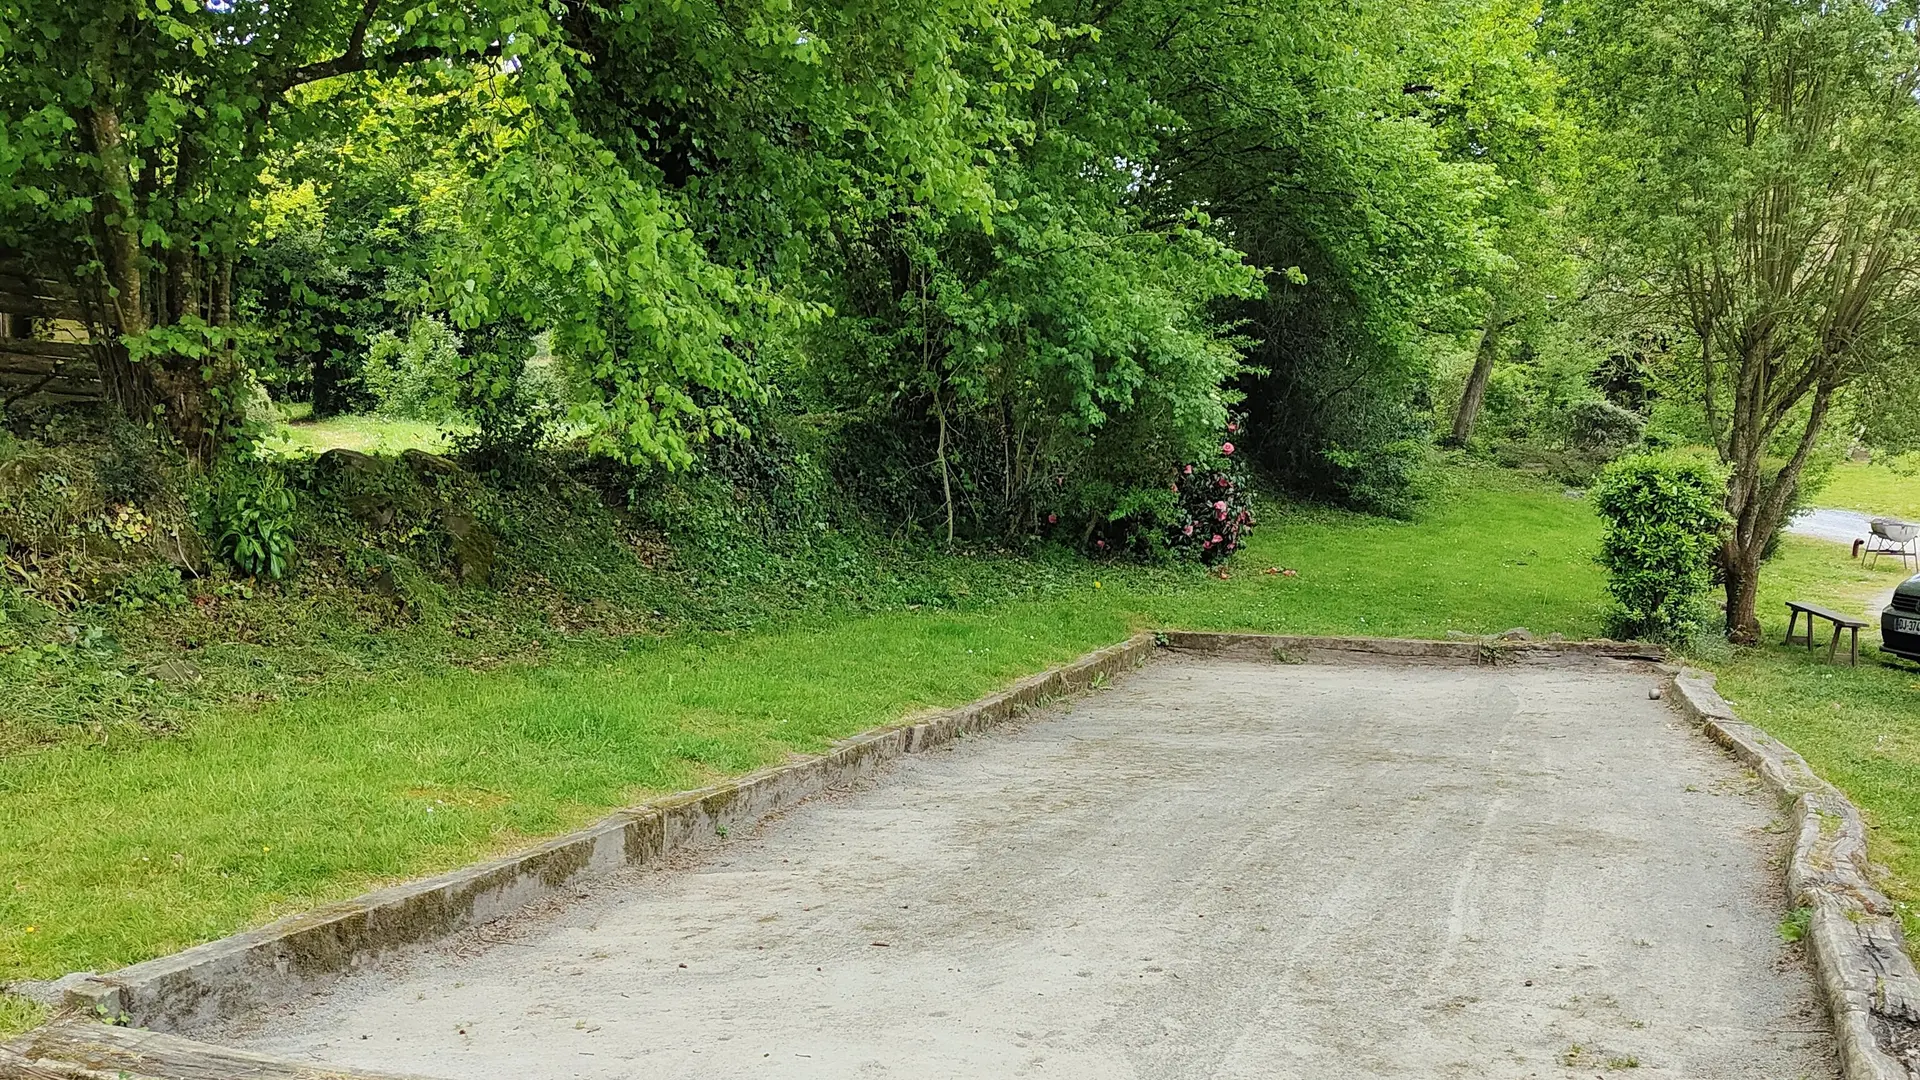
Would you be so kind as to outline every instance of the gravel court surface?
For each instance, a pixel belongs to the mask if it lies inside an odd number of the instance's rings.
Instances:
[[[574,896],[343,981],[322,997],[193,1035],[281,1056],[451,1078],[898,1077],[1264,1078],[1637,1076],[1811,1080],[1836,1077],[1830,1031],[1802,959],[1780,938],[1782,821],[1755,781],[1648,693],[1655,675],[1569,668],[1263,664],[1165,655],[1110,689],[899,765],[863,789],[820,798],[752,833],[662,867],[622,873]]]

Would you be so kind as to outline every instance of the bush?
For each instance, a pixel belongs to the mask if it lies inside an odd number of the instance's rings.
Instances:
[[[214,478],[205,510],[206,534],[213,538],[216,551],[236,568],[247,575],[281,579],[289,569],[295,548],[293,533],[295,498],[278,471],[260,461],[236,462],[224,464]]]
[[[1241,425],[1231,423],[1218,451],[1202,461],[1184,464],[1174,471],[1164,487],[1103,489],[1093,484],[1091,494],[1111,509],[1086,535],[1088,553],[1101,557],[1122,554],[1150,561],[1168,556],[1196,558],[1208,566],[1225,561],[1244,543],[1244,534],[1254,526],[1245,454],[1232,441]],[[1058,534],[1062,514],[1049,511],[1043,531]]]
[[[462,368],[460,335],[434,316],[420,316],[412,321],[404,338],[389,331],[380,333],[370,343],[361,379],[377,402],[377,410],[384,414],[427,421],[444,421],[459,414],[460,375]]]
[[[1621,453],[1640,443],[1646,424],[1645,419],[1637,413],[1604,400],[1588,400],[1575,403],[1568,411],[1569,441],[1574,449],[1591,454],[1612,455]]]
[[[1177,552],[1195,554],[1208,566],[1228,559],[1243,542],[1243,534],[1254,527],[1245,454],[1232,442],[1241,425],[1230,424],[1219,456],[1206,463],[1185,465],[1169,491],[1177,495],[1180,507],[1179,520],[1167,526],[1168,545]]]
[[[1723,478],[1704,462],[1652,455],[1623,458],[1604,469],[1592,491],[1593,503],[1605,522],[1600,563],[1608,570],[1608,590],[1617,607],[1610,615],[1611,634],[1678,643],[1692,639],[1711,613],[1704,610],[1703,596],[1711,586],[1711,564],[1726,524]]]
[[[1349,448],[1333,443],[1323,449],[1322,456],[1328,481],[1341,503],[1362,512],[1410,521],[1427,488],[1423,471],[1427,462],[1429,439],[1423,437],[1395,439]]]

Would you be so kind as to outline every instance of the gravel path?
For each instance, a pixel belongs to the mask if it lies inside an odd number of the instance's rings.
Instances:
[[[1831,1039],[1802,961],[1777,933],[1785,902],[1771,861],[1784,849],[1774,809],[1741,770],[1647,694],[1652,675],[1558,669],[1277,665],[1162,658],[1108,690],[1022,726],[909,760],[865,790],[828,797],[682,865],[621,875],[573,899],[344,982],[314,1002],[201,1036],[279,1055],[455,1078],[1162,1078],[1566,1077],[1833,1078]]]

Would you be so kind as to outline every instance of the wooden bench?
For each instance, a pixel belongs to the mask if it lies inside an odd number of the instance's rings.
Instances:
[[[1814,645],[1814,618],[1819,617],[1835,624],[1829,648],[1829,663],[1834,661],[1837,651],[1837,645],[1843,629],[1851,631],[1850,646],[1850,664],[1857,665],[1858,635],[1861,628],[1867,626],[1867,622],[1816,605],[1788,600],[1787,605],[1790,611],[1790,620],[1785,643],[1790,644],[1796,640],[1795,627],[1801,615],[1805,614],[1805,640],[1810,651]]]

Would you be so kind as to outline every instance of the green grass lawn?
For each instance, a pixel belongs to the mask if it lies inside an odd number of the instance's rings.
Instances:
[[[546,650],[543,663],[362,681],[253,708],[212,709],[173,738],[56,744],[0,760],[0,893],[0,981],[122,966],[384,882],[448,868],[580,824],[616,806],[772,762],[926,707],[951,705],[1145,627],[1440,636],[1448,630],[1495,632],[1516,625],[1578,637],[1599,632],[1603,599],[1595,520],[1585,502],[1524,477],[1485,469],[1455,470],[1418,522],[1390,522],[1331,511],[1273,508],[1227,576],[1117,564],[1048,571],[1042,596],[959,610],[925,608],[854,617],[808,614],[777,630],[696,634]],[[1920,674],[1877,666],[1829,668],[1774,643],[1715,664],[1728,697],[1856,797],[1873,822],[1876,852],[1894,871],[1888,887],[1902,902],[1920,897],[1920,738],[1908,720]],[[1763,609],[1777,643],[1784,596],[1853,605],[1900,579],[1897,570],[1865,571],[1840,546],[1789,538],[1768,573]]]
[[[1760,611],[1769,642],[1763,648],[1738,651],[1730,660],[1711,665],[1719,675],[1721,691],[1745,717],[1798,750],[1823,777],[1845,790],[1869,818],[1871,854],[1891,871],[1883,886],[1899,906],[1910,935],[1920,935],[1920,796],[1920,669],[1877,655],[1877,624],[1862,633],[1863,658],[1857,668],[1841,663],[1828,665],[1824,639],[1811,654],[1804,646],[1783,646],[1787,599],[1815,601],[1846,611],[1859,611],[1869,598],[1886,591],[1908,575],[1899,565],[1883,559],[1873,571],[1849,558],[1846,546],[1788,536],[1763,577]]]
[[[446,449],[450,438],[457,431],[429,422],[373,415],[346,415],[317,421],[301,417],[278,425],[265,444],[268,450],[282,455],[313,456],[335,447],[367,453],[395,454],[408,449],[419,449],[438,454]]]
[[[214,710],[177,737],[96,747],[65,743],[0,759],[0,882],[0,980],[118,967],[386,881],[446,868],[571,827],[621,804],[761,765],[929,706],[952,705],[1147,626],[1440,635],[1449,629],[1494,632],[1517,624],[1579,636],[1596,632],[1600,598],[1593,521],[1584,504],[1500,473],[1465,476],[1420,522],[1394,523],[1325,511],[1272,513],[1226,580],[1189,572],[1088,565],[1041,598],[959,613],[927,609],[845,619],[821,617],[779,632],[692,635],[556,651],[542,665],[409,677],[247,709]],[[1296,578],[1260,571],[1296,568]]]
[[[1902,458],[1866,463],[1847,461],[1837,466],[1829,482],[1811,500],[1816,506],[1852,510],[1872,515],[1884,515],[1920,521],[1920,455]]]

